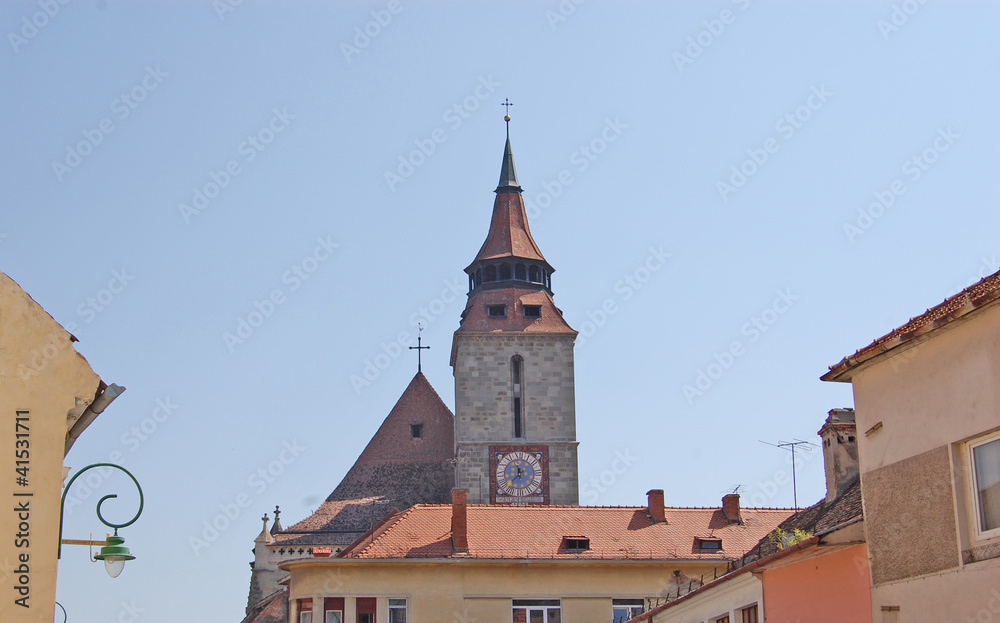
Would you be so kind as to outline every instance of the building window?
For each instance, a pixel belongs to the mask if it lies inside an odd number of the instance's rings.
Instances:
[[[522,398],[522,375],[523,359],[516,354],[511,360],[512,386],[512,406],[514,437],[519,438],[523,437]]]
[[[758,623],[758,607],[756,604],[743,608],[740,611],[742,623]]]
[[[488,305],[487,308],[488,316],[492,318],[502,318],[506,316],[506,305]]]
[[[713,623],[730,623],[730,618],[728,614],[727,614],[713,620],[712,619]]]
[[[298,602],[299,615],[298,620],[299,623],[312,623],[312,614],[313,600],[309,598],[307,599],[299,599]]]
[[[512,269],[510,263],[502,263],[499,268],[499,278],[502,280],[507,280],[511,279],[512,275]]]
[[[641,614],[644,609],[644,603],[642,599],[613,599],[612,603],[613,623],[623,623]]]
[[[410,424],[411,434],[411,438],[415,439],[422,438],[423,434],[423,424],[421,423]]]
[[[514,271],[514,275],[515,279],[524,281],[526,278],[526,268],[524,264],[519,263],[515,265]]]
[[[325,616],[324,623],[343,623],[344,598],[325,598],[324,603]]]
[[[365,598],[357,597],[356,601],[357,623],[376,623],[376,618],[375,614],[377,605],[377,598]]]
[[[407,619],[406,599],[391,599],[388,600],[389,623],[406,623]]]
[[[721,538],[707,537],[698,538],[699,549],[703,552],[717,552],[722,550],[722,543]]]
[[[986,538],[1000,536],[1000,434],[995,434],[986,438],[970,443],[970,461],[972,468],[972,478],[977,534],[978,538]]]
[[[529,267],[528,278],[530,282],[538,283],[542,283],[542,273],[540,269],[537,265],[533,265]]]
[[[590,549],[590,542],[589,538],[581,536],[569,536],[564,537],[565,549],[571,551],[585,551]]]
[[[528,318],[537,318],[541,317],[541,305],[526,305],[523,307],[524,311],[524,316]]]
[[[487,265],[484,270],[484,282],[492,282],[497,280],[497,272],[496,267],[492,265]]]
[[[561,623],[560,600],[512,600],[512,605],[513,623]]]

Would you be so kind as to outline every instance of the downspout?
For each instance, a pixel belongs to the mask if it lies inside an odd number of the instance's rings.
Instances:
[[[124,392],[126,388],[113,383],[97,393],[94,401],[90,404],[73,425],[67,435],[64,456],[68,454],[76,440],[89,425],[120,395]]]

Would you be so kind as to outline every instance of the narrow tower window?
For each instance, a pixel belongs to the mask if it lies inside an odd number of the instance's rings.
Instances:
[[[541,272],[537,265],[530,266],[528,274],[529,276],[528,281],[536,283],[542,283]]]
[[[492,282],[497,280],[497,271],[496,266],[490,265],[485,267],[484,276],[484,282]]]
[[[511,270],[511,265],[508,263],[502,263],[499,268],[499,280],[507,280],[511,279],[512,275]]]
[[[519,438],[523,437],[522,409],[522,372],[523,360],[519,355],[515,355],[511,360],[512,382],[512,392],[513,402],[512,406],[514,425],[514,437]]]
[[[526,281],[526,269],[524,264],[519,263],[515,265],[514,272],[514,278],[518,280]]]

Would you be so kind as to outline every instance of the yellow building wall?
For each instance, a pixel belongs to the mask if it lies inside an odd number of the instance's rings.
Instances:
[[[59,512],[68,417],[77,418],[94,399],[100,380],[83,357],[77,353],[67,332],[5,274],[0,273],[0,622],[50,623],[54,618]]]
[[[355,622],[352,597],[378,597],[378,622],[386,621],[388,598],[407,598],[408,623],[465,622],[507,622],[511,620],[511,599],[561,599],[562,623],[608,623],[612,617],[612,599],[639,599],[666,595],[668,589],[676,592],[676,586],[670,583],[676,569],[691,578],[712,577],[714,567],[709,564],[672,563],[660,561],[488,561],[453,559],[443,561],[397,560],[320,559],[291,564],[290,621],[297,621],[296,599],[313,598],[318,607],[323,597],[346,597],[345,622]]]

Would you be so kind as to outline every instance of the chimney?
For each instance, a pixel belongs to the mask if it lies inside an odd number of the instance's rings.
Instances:
[[[855,414],[853,407],[829,410],[828,417],[819,432],[822,442],[827,490],[826,501],[832,501],[838,497],[857,480],[859,474]]]
[[[647,492],[648,500],[648,513],[652,524],[660,522],[665,522],[664,493],[663,489],[652,489]]]
[[[468,553],[467,522],[467,489],[452,489],[452,517],[451,528],[454,554]]]
[[[722,496],[722,509],[726,518],[731,524],[735,523],[742,524],[740,513],[740,506],[739,501],[740,497],[738,493],[732,493]]]

